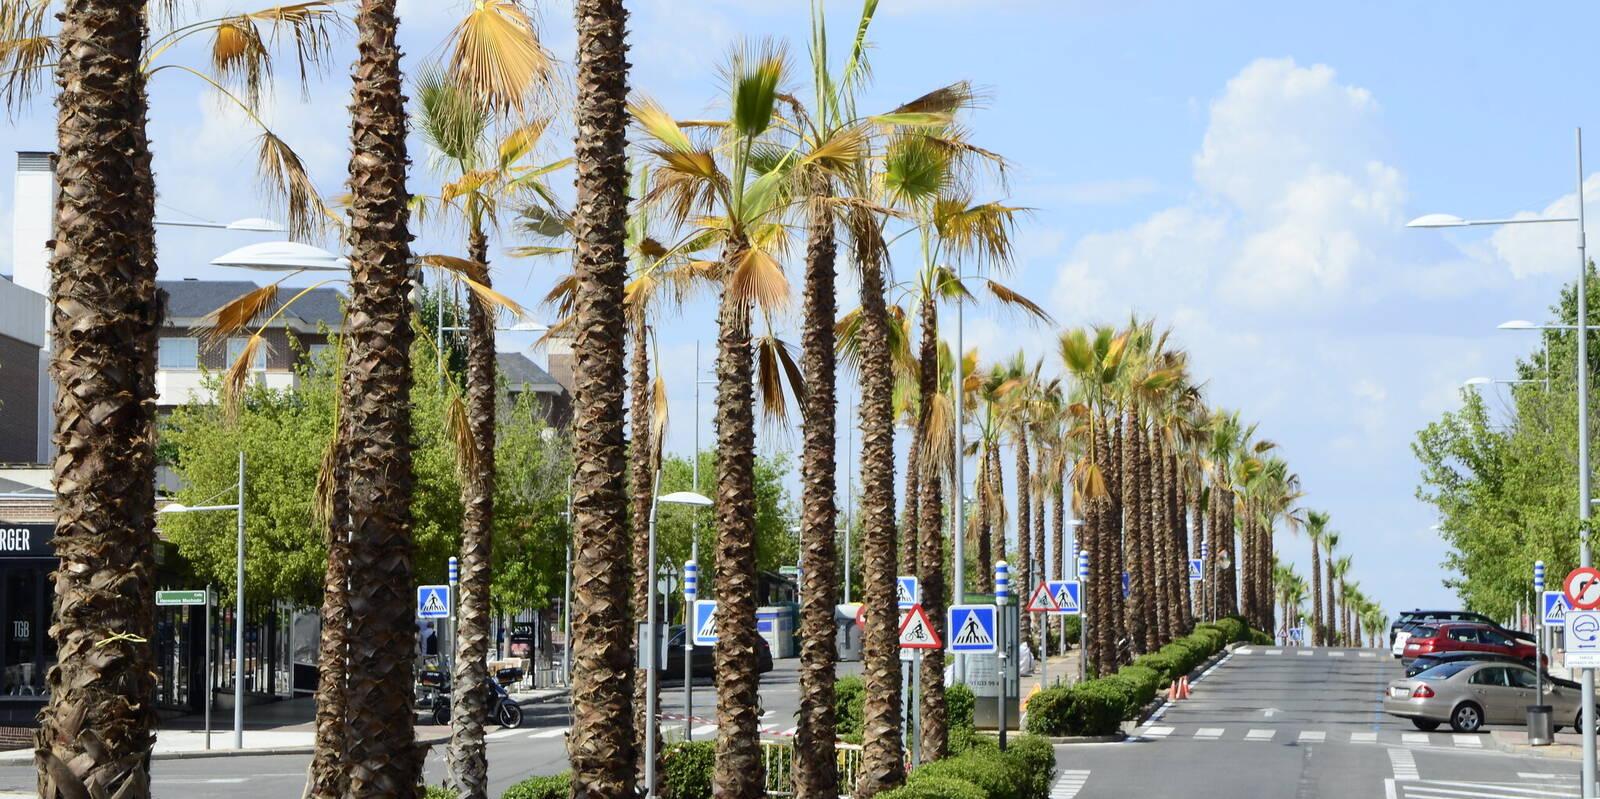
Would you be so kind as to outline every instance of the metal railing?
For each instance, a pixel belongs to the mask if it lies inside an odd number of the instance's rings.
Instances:
[[[794,795],[793,774],[794,752],[792,740],[762,739],[760,743],[765,776],[764,787],[765,795],[769,797],[788,797]],[[862,745],[838,742],[836,746],[837,766],[841,799],[847,799],[851,796],[860,768],[862,757]]]

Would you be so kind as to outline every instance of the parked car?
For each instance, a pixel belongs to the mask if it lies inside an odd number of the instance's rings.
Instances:
[[[1536,677],[1532,670],[1523,666],[1494,662],[1458,661],[1436,666],[1411,678],[1392,681],[1387,688],[1383,700],[1384,713],[1409,720],[1420,730],[1431,731],[1446,723],[1456,732],[1477,732],[1485,725],[1525,725],[1527,706],[1541,703],[1551,706],[1557,731],[1568,724],[1575,727],[1581,725],[1580,692],[1568,681],[1546,681],[1542,702],[1536,702]]]
[[[1422,621],[1411,621],[1401,626],[1399,630],[1394,632],[1391,637],[1391,653],[1394,658],[1399,659],[1403,656],[1406,643],[1414,631],[1419,627],[1424,626]]]
[[[1414,623],[1464,622],[1484,624],[1490,626],[1503,635],[1512,638],[1522,639],[1531,643],[1534,639],[1533,634],[1504,628],[1496,621],[1482,614],[1469,611],[1449,610],[1417,610],[1403,611],[1395,621],[1391,623],[1390,634],[1391,646],[1395,643],[1399,633],[1406,625]]]
[[[1444,652],[1465,651],[1509,655],[1530,666],[1535,665],[1535,657],[1541,658],[1537,663],[1541,669],[1547,667],[1548,659],[1538,655],[1535,645],[1507,637],[1489,625],[1474,623],[1441,623],[1436,625],[1416,627],[1405,642],[1403,660]]]
[[[684,667],[684,626],[675,625],[670,628],[666,654],[667,662],[664,674],[667,677],[681,677]],[[708,677],[714,675],[714,647],[706,646],[695,646],[692,651],[692,674],[696,677]],[[758,660],[758,673],[765,673],[773,670],[774,666],[770,646],[764,638],[758,638],[760,643],[757,654]]]
[[[1423,672],[1445,663],[1460,662],[1494,662],[1525,665],[1522,660],[1514,656],[1488,652],[1468,651],[1448,651],[1415,657],[1404,666],[1406,677],[1413,677]]]

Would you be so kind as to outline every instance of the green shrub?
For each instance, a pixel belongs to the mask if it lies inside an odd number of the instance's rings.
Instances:
[[[1267,633],[1255,630],[1250,630],[1250,643],[1257,645],[1272,645],[1275,639]]]
[[[663,752],[661,782],[665,796],[671,799],[710,799],[712,777],[715,758],[715,741],[696,741],[671,743]]]
[[[998,744],[994,737],[983,734],[979,734],[972,726],[950,727],[947,734],[949,755],[958,755],[972,750],[989,751],[998,751]]]
[[[864,704],[864,696],[865,688],[863,679],[858,676],[847,676],[836,681],[835,688],[836,731],[840,734],[858,734],[863,732]],[[947,689],[947,702],[949,693]]]
[[[567,799],[570,794],[570,772],[557,775],[532,777],[514,784],[502,794],[501,799]]]
[[[1123,691],[1128,705],[1127,712],[1130,718],[1142,707],[1155,699],[1161,678],[1158,673],[1152,669],[1138,665],[1129,665],[1106,677],[1099,679]]]
[[[424,786],[423,799],[458,799],[459,794],[455,789],[443,786],[433,786]]]
[[[1025,729],[1030,733],[1051,736],[1100,736],[1113,734],[1118,731],[1123,720],[1138,709],[1131,705],[1126,687],[1105,679],[1097,679],[1069,686],[1053,688],[1039,692],[1030,700]]]
[[[947,724],[951,730],[962,727],[969,728],[974,727],[974,712],[976,701],[975,693],[965,684],[957,684],[946,687],[945,693]]]
[[[967,781],[951,777],[934,776],[909,780],[905,786],[876,795],[880,799],[988,799],[988,794],[982,789]]]
[[[1242,642],[1250,640],[1250,630],[1244,621],[1237,617],[1228,617],[1201,625],[1204,627],[1212,627],[1220,631],[1224,635],[1225,643],[1232,642]]]
[[[1158,677],[1158,684],[1166,684],[1175,680],[1177,676],[1187,673],[1187,669],[1182,667],[1187,655],[1179,655],[1162,650],[1158,652],[1145,655],[1134,660],[1133,665],[1147,668],[1155,672]]]
[[[1071,700],[1070,686],[1059,686],[1042,690],[1032,695],[1028,702],[1025,720],[1025,728],[1028,732],[1044,735],[1066,735],[1067,721]]]
[[[1046,739],[1037,735],[1017,735],[1009,738],[1005,756],[1014,762],[1022,775],[1024,788],[1023,799],[1048,799],[1055,774],[1055,755],[1052,744]]]
[[[989,799],[1025,799],[1023,774],[1017,763],[1007,758],[997,757],[985,752],[972,751],[964,754],[929,763],[913,771],[907,784],[917,784],[934,777],[951,778],[968,782],[982,790]]]

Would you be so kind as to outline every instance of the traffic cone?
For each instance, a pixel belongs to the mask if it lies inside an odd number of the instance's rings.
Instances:
[[[1184,676],[1179,678],[1180,688],[1180,699],[1188,699],[1191,695],[1191,690],[1189,678]]]
[[[1167,694],[1168,701],[1175,702],[1181,699],[1180,690],[1180,683],[1178,680],[1174,680],[1168,687]]]

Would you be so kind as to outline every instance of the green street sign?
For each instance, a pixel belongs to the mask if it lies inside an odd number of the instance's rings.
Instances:
[[[161,606],[202,606],[207,604],[206,591],[202,590],[164,590],[156,592],[156,605]]]

